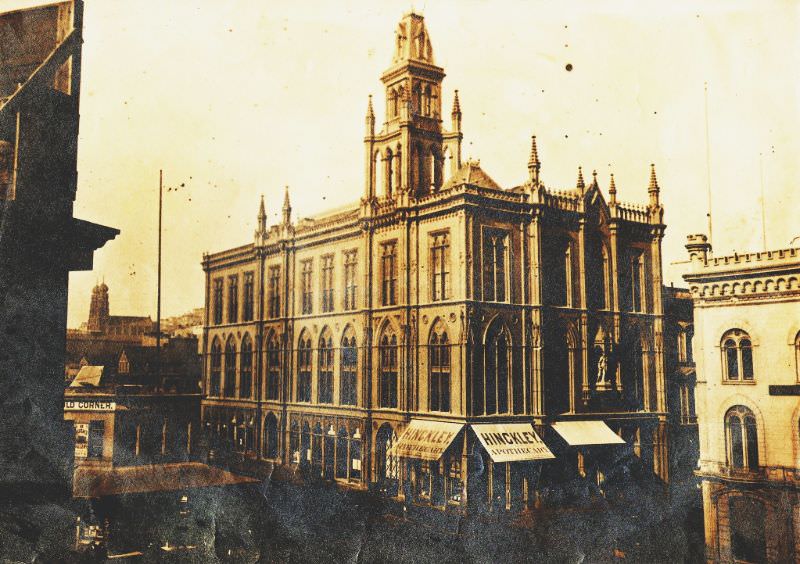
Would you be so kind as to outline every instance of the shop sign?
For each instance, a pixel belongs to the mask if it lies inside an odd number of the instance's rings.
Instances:
[[[64,405],[64,411],[88,411],[113,412],[116,408],[116,404],[114,401],[100,400],[65,400]]]
[[[88,447],[89,427],[89,423],[75,423],[75,458],[86,458],[88,455]]]
[[[391,447],[389,455],[410,458],[414,458],[432,461],[438,460],[449,446],[462,428],[463,424],[436,421],[412,420],[396,444]]]
[[[512,424],[478,424],[471,426],[482,444],[494,462],[507,462],[551,459],[556,458],[536,433],[530,424]]]

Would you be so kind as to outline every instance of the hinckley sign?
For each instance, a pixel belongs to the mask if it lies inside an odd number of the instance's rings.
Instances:
[[[65,400],[64,405],[64,411],[89,411],[112,412],[116,410],[116,404],[114,401],[98,400]]]
[[[476,424],[471,426],[482,444],[494,462],[505,462],[553,459],[555,457],[542,440],[536,433],[530,424]]]
[[[434,461],[440,459],[445,450],[449,447],[462,428],[463,424],[436,421],[412,420],[395,445],[392,445],[388,455]]]

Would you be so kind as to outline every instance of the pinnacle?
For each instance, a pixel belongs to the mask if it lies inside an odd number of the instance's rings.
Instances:
[[[460,114],[461,112],[460,103],[458,94],[458,90],[456,88],[455,92],[453,104],[452,114]]]
[[[585,189],[585,184],[582,172],[582,168],[580,165],[578,168],[578,175],[577,184],[576,186],[581,189]]]
[[[614,175],[615,174],[611,173],[610,178],[609,187],[610,203],[616,203],[616,197],[617,191],[615,183]]]
[[[651,170],[649,184],[648,191],[658,191],[659,188],[656,176],[655,165],[651,163]]]
[[[536,137],[534,134],[531,139],[531,150],[530,155],[529,164],[534,165],[539,165],[540,163],[538,155],[537,143],[536,142]]]

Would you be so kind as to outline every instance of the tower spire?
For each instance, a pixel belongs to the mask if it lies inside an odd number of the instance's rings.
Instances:
[[[290,204],[289,191],[289,187],[286,185],[285,190],[284,201],[282,209],[282,219],[284,225],[289,225],[291,222],[291,213],[292,209]]]
[[[659,204],[659,198],[660,188],[658,185],[655,169],[655,165],[651,163],[651,167],[650,178],[649,182],[648,191],[650,198],[650,204],[656,206]]]
[[[609,191],[609,205],[615,206],[617,203],[616,195],[617,197],[617,192],[613,172],[610,176]]]
[[[536,140],[536,136],[534,134],[531,139],[531,147],[530,156],[528,164],[529,173],[529,177],[532,182],[538,184],[539,180],[539,174],[541,166],[541,163],[539,159]]]
[[[460,132],[461,130],[462,113],[461,111],[458,91],[456,88],[454,95],[453,106],[451,114],[452,122],[452,131],[456,132]]]
[[[257,217],[258,233],[262,234],[266,233],[267,225],[267,219],[265,209],[265,203],[263,194],[262,193],[260,200],[259,212]]]
[[[374,135],[375,127],[375,118],[372,101],[372,96],[373,95],[369,94],[368,99],[368,106],[365,120],[366,128],[366,135],[370,137]]]

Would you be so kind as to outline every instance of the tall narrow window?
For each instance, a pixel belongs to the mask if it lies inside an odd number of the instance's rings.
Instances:
[[[280,316],[280,266],[272,266],[269,268],[268,287],[268,313],[270,318],[276,318]]]
[[[102,458],[103,452],[105,429],[104,421],[100,420],[95,420],[89,422],[87,457],[90,458]]]
[[[345,310],[352,310],[356,309],[357,282],[357,250],[352,250],[344,253],[344,280],[345,284],[344,307]]]
[[[735,469],[757,470],[759,466],[758,443],[756,419],[751,410],[744,406],[739,405],[731,408],[727,413],[725,418],[728,458],[728,464]]]
[[[435,301],[447,300],[450,296],[450,249],[449,234],[446,232],[432,235],[430,248],[431,266],[431,276],[432,300]]]
[[[239,383],[239,398],[249,398],[252,392],[253,382],[253,345],[249,337],[245,337],[242,343],[242,349],[241,353],[242,359],[239,364],[239,371],[241,374],[241,380]]]
[[[397,268],[396,241],[382,244],[381,267],[381,291],[382,305],[386,306],[391,305],[396,305],[397,301]]]
[[[726,332],[723,336],[721,349],[723,354],[722,370],[723,374],[723,380],[729,382],[750,382],[754,381],[754,376],[752,342],[748,334],[739,329],[734,329]]]
[[[644,283],[645,279],[644,266],[644,258],[643,253],[639,253],[631,258],[630,265],[631,295],[631,307],[633,312],[640,312],[644,311],[645,305],[645,300]]]
[[[300,336],[298,351],[298,371],[297,402],[311,402],[312,355],[311,338],[306,334]]]
[[[483,266],[483,297],[484,301],[502,302],[507,301],[506,281],[507,261],[507,234],[500,232],[485,231],[483,235],[483,250],[482,254]]]
[[[318,403],[333,403],[333,383],[334,351],[332,345],[332,340],[329,332],[324,332],[319,340],[318,353]]]
[[[326,255],[322,257],[321,283],[322,301],[322,312],[332,312],[334,308],[334,255]]]
[[[225,354],[225,370],[224,393],[224,397],[234,397],[235,393],[237,366],[237,354],[236,347],[232,339],[229,339],[226,345]]]
[[[429,394],[431,411],[450,412],[450,382],[451,378],[450,357],[450,348],[447,334],[443,326],[437,326],[431,334],[429,346]]]
[[[384,334],[381,339],[379,347],[380,369],[380,407],[385,408],[398,408],[398,361],[397,338],[395,334]]]
[[[799,331],[795,338],[794,345],[795,352],[796,374],[797,381],[800,382],[800,333]]]
[[[309,314],[313,313],[313,283],[312,279],[313,269],[313,261],[310,259],[302,262],[301,264],[302,272],[301,287],[302,295],[302,314]]]
[[[209,396],[218,397],[220,394],[220,387],[222,364],[222,350],[219,342],[215,340],[211,347],[210,358],[210,383]]]
[[[482,392],[483,397],[475,398],[476,414],[494,414],[511,412],[509,397],[510,382],[509,377],[511,373],[510,366],[511,356],[509,331],[504,327],[499,325],[494,325],[487,333],[484,349],[484,367],[483,374],[475,375],[483,380],[474,388]],[[521,386],[515,382],[516,387]]]
[[[341,376],[340,391],[340,403],[344,405],[356,405],[357,401],[357,352],[355,336],[351,329],[348,329],[343,336],[341,346],[340,369]]]
[[[254,316],[254,272],[249,272],[244,274],[244,285],[243,289],[244,293],[243,314],[243,321],[248,322],[253,320]]]
[[[233,275],[228,278],[228,323],[236,323],[238,320],[239,304],[238,275]]]
[[[386,175],[385,190],[386,196],[391,196],[393,192],[394,172],[394,161],[393,154],[391,149],[387,149],[385,160],[385,169]]]
[[[267,347],[267,379],[266,400],[280,400],[280,350],[277,337],[273,334],[269,340]]]
[[[602,305],[601,306],[602,309],[611,309],[611,289],[610,262],[606,248],[603,244],[601,250],[602,272],[600,273],[601,277],[601,287],[600,297]]]
[[[213,283],[213,314],[214,324],[218,325],[223,323],[223,278],[216,278]]]
[[[574,293],[573,278],[572,274],[573,270],[572,265],[572,253],[571,246],[569,243],[564,251],[563,260],[564,277],[565,281],[564,290],[565,294],[563,302],[568,308],[573,306]]]

